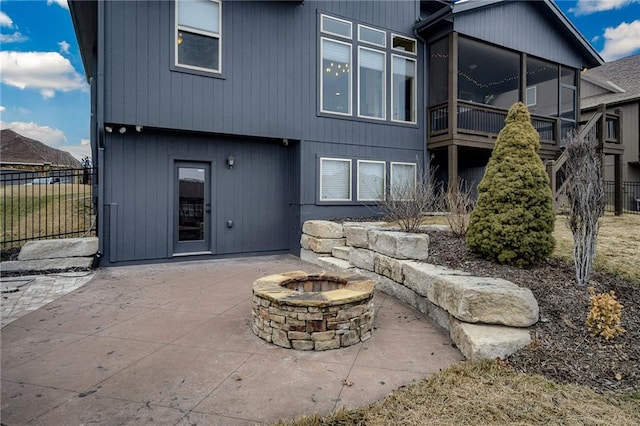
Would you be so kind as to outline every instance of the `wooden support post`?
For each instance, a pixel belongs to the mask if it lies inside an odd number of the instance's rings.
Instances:
[[[448,187],[454,189],[458,187],[458,145],[452,144],[448,146]]]
[[[622,155],[616,154],[614,157],[614,211],[616,216],[621,216],[623,213],[623,186],[622,179],[623,181],[622,164]]]

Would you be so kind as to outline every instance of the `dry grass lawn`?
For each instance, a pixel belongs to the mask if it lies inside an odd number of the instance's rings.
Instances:
[[[17,185],[0,187],[0,236],[2,242],[20,239],[29,239],[59,234],[66,234],[70,236],[81,233],[90,228],[93,218],[91,214],[91,186],[79,184],[57,184],[53,185]]]
[[[293,421],[280,422],[276,425],[306,426],[325,425],[473,425],[533,425],[551,424],[574,425],[640,425],[640,395],[625,395],[599,394],[589,388],[572,385],[561,385],[540,376],[517,374],[497,360],[481,362],[461,362],[423,381],[397,390],[384,399],[365,407],[351,410],[340,410],[328,416],[306,416]]]
[[[601,220],[601,224],[598,236],[596,256],[594,266],[596,270],[620,276],[635,283],[640,285],[640,215],[625,214],[619,217],[608,213]],[[556,248],[553,255],[570,263],[573,263],[573,244],[572,235],[567,225],[566,216],[557,216],[554,235],[556,239]]]

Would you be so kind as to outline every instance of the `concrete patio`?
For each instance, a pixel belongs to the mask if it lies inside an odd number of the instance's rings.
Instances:
[[[279,348],[256,337],[251,330],[251,284],[257,277],[290,270],[318,271],[318,267],[288,255],[223,260],[120,267],[101,270],[91,282],[43,307],[15,320],[1,330],[2,380],[2,425],[37,424],[86,424],[251,425],[316,413],[327,414],[338,408],[362,406],[384,397],[398,387],[424,378],[463,358],[445,333],[420,313],[393,298],[380,293],[375,294],[376,316],[373,338],[348,348],[319,352],[305,352]]]

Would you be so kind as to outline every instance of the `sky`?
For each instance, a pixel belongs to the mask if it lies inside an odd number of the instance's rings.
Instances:
[[[66,150],[79,159],[89,154],[90,93],[66,0],[0,0],[0,125],[1,129],[10,128],[24,136],[35,139],[55,148]],[[555,0],[563,12],[606,61],[640,53],[640,0]]]

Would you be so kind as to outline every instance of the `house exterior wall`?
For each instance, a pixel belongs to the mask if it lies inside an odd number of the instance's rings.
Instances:
[[[417,125],[354,118],[335,118],[319,112],[319,14],[324,13],[351,21],[356,38],[358,22],[411,38],[418,10],[418,1],[340,1],[270,2],[226,1],[222,3],[221,75],[215,76],[174,68],[174,2],[154,0],[150,1],[109,1],[102,4],[104,37],[100,59],[104,60],[104,97],[97,102],[102,110],[101,122],[128,126],[127,134],[104,134],[102,202],[103,251],[108,262],[161,259],[172,256],[173,231],[172,160],[199,160],[211,163],[212,200],[212,255],[283,250],[298,252],[301,224],[309,218],[375,215],[377,211],[361,202],[323,203],[318,200],[319,157],[352,158],[353,182],[356,178],[356,159],[386,160],[388,174],[390,161],[412,162],[423,168],[424,153],[422,48],[417,50]],[[247,168],[230,173],[221,165],[230,153]],[[235,228],[229,232],[224,223],[235,216]],[[282,157],[273,152],[286,149],[286,165]],[[387,75],[391,74],[390,58],[387,54]],[[142,133],[136,133],[133,126],[142,126]],[[390,98],[390,87],[387,83],[387,104]]]
[[[581,70],[585,64],[585,60],[569,43],[568,31],[564,31],[560,26],[544,13],[531,1],[513,1],[476,9],[471,13],[461,13],[455,16],[454,23],[454,30],[460,33],[555,62]]]

